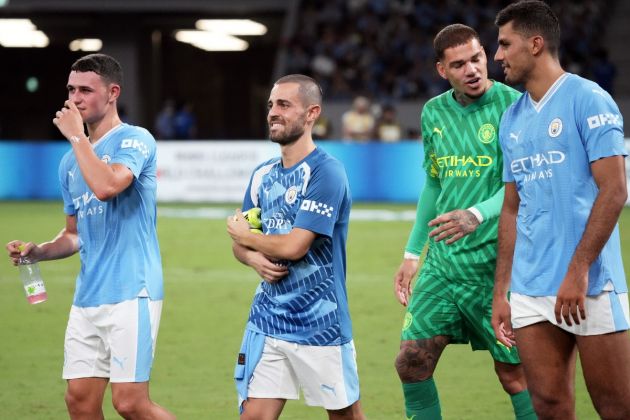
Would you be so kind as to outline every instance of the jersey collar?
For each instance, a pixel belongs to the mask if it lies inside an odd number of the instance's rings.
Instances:
[[[447,94],[448,100],[452,106],[459,110],[462,114],[469,114],[474,112],[478,110],[479,108],[492,101],[497,83],[497,82],[490,78],[492,85],[485,91],[483,95],[473,102],[466,106],[461,105],[454,97],[454,89],[449,90]]]
[[[560,87],[568,77],[571,73],[565,72],[555,81],[539,101],[535,102],[527,92],[527,96],[530,103],[536,112],[539,113],[542,109],[550,100],[559,89]]]

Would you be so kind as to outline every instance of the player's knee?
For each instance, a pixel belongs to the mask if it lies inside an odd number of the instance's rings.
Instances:
[[[273,415],[270,413],[266,413],[258,412],[255,410],[251,409],[249,410],[245,409],[240,416],[240,420],[277,420],[278,416]]]
[[[561,419],[574,418],[574,404],[572,398],[562,398],[551,395],[542,396],[533,394],[532,396],[532,404],[539,419]]]
[[[395,360],[395,366],[400,379],[404,383],[416,382],[428,379],[432,376],[435,368],[436,359],[426,352],[420,351],[412,345],[403,343],[399,352]]]
[[[113,399],[113,406],[120,416],[126,419],[131,419],[138,418],[143,412],[145,402],[137,398],[130,398],[126,396],[118,396]]]
[[[503,363],[495,362],[495,371],[504,391],[510,395],[516,394],[526,389],[527,387],[525,376],[521,365],[512,365]]]
[[[349,406],[343,409],[337,410],[328,410],[329,419],[336,420],[365,420],[365,417],[362,411],[359,400]]]
[[[69,412],[73,417],[90,415],[89,414],[94,412],[95,409],[93,399],[86,393],[75,390],[68,389],[65,394],[64,398],[67,408]],[[100,409],[100,406],[95,408],[99,409]]]

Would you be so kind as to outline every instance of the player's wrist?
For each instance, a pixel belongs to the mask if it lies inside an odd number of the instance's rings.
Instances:
[[[405,251],[403,257],[406,261],[407,260],[419,261],[420,256],[415,254],[408,251]]]
[[[473,206],[474,207],[470,207],[466,210],[473,214],[479,223],[479,224],[483,223],[484,219],[483,215],[481,213],[478,209]]]
[[[85,136],[84,134],[81,134],[77,135],[72,135],[68,137],[68,140],[73,144],[79,144],[84,138],[85,140]]]

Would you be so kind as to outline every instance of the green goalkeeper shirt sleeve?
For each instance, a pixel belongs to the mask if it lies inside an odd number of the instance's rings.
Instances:
[[[480,223],[486,220],[488,220],[499,216],[501,210],[504,197],[504,193],[505,187],[503,186],[492,196],[486,200],[482,202],[476,204],[468,209],[476,216]]]
[[[405,251],[418,256],[420,255],[428,238],[429,229],[428,222],[437,216],[436,203],[441,191],[439,179],[427,176],[426,181],[418,202],[417,207],[416,219],[408,239]]]

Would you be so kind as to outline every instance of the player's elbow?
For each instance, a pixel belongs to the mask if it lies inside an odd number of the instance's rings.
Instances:
[[[622,185],[618,190],[618,199],[622,206],[624,206],[626,203],[628,199],[628,189],[626,185]]]
[[[599,192],[605,192],[605,200],[621,211],[626,203],[628,196],[628,191],[627,187],[625,183],[610,183],[612,184],[607,186]]]
[[[292,261],[300,260],[306,255],[309,249],[309,246],[298,245],[296,246],[290,246],[283,250],[282,254],[283,254],[280,258]]]
[[[99,201],[106,201],[110,200],[116,196],[117,192],[115,188],[105,186],[105,187],[98,188],[94,190],[93,191],[96,197]]]

